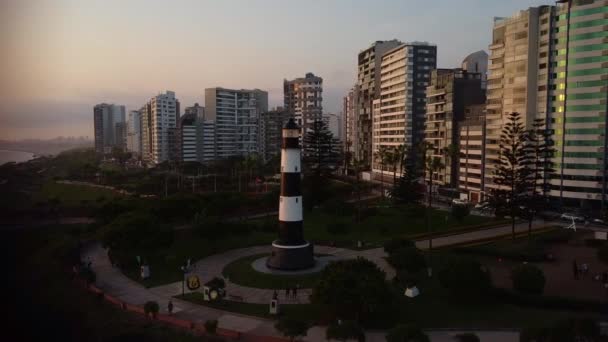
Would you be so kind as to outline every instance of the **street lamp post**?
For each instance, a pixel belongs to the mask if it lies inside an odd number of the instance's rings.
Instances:
[[[182,298],[185,294],[185,278],[187,271],[187,267],[185,266],[181,266],[180,268],[182,272]]]

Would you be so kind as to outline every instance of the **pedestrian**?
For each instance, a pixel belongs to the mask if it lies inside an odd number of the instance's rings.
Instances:
[[[285,297],[288,299],[290,296],[290,289],[288,286],[285,291]]]
[[[272,300],[273,298],[273,300],[277,300],[278,298],[278,294],[276,290],[276,288],[273,292]]]
[[[174,305],[173,307],[173,304],[171,300],[170,300],[168,304],[168,311],[169,315],[172,315]]]
[[[296,299],[297,297],[297,292],[298,286],[297,286],[293,288],[293,298]]]
[[[578,280],[579,278],[579,274],[578,265],[576,261],[577,260],[573,260],[573,275],[575,280]]]
[[[581,272],[584,278],[585,277],[586,277],[588,273],[589,269],[589,267],[587,263],[583,263],[581,267]]]

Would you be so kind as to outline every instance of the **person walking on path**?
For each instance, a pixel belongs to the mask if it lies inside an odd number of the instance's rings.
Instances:
[[[583,263],[581,266],[581,271],[583,278],[586,278],[587,275],[589,270],[589,267],[587,263]]]
[[[168,310],[169,315],[172,315],[173,310],[174,306],[173,305],[172,300],[169,300],[167,308]]]
[[[290,297],[290,292],[291,292],[289,287],[287,287],[285,291],[285,295],[286,299],[289,299]]]
[[[297,286],[292,289],[293,297],[295,300],[297,297],[297,292],[298,286]]]
[[[578,265],[576,261],[577,260],[573,260],[573,275],[575,280],[578,280],[579,278],[579,272]]]

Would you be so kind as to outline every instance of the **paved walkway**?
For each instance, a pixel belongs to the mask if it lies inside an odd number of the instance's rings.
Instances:
[[[161,312],[166,312],[167,301],[172,300],[174,304],[174,313],[176,317],[203,323],[210,319],[217,319],[221,328],[265,336],[280,336],[275,330],[273,321],[259,318],[230,313],[172,298],[181,292],[181,282],[148,289],[128,278],[117,269],[111,266],[105,250],[98,244],[84,251],[82,256],[85,261],[90,258],[97,277],[96,285],[105,292],[127,303],[141,305],[150,300],[156,301],[160,304]],[[248,255],[258,254],[270,252],[270,246],[253,247],[233,250],[198,261],[195,265],[195,273],[199,274],[205,280],[221,274],[223,267],[232,261]],[[383,258],[385,254],[381,248],[359,251],[321,246],[315,246],[316,251],[320,253],[333,254],[342,258],[353,258],[359,256],[367,258],[379,265],[387,274],[387,278],[394,277],[394,271]],[[433,239],[433,246],[438,247],[474,241],[512,233],[510,225]],[[268,303],[273,290],[254,289],[240,286],[227,281],[227,292],[233,294],[242,294],[248,301],[256,303]],[[499,341],[503,342],[517,341],[512,332],[489,333],[482,341]],[[309,332],[308,341],[315,341],[324,340],[324,329],[320,327],[314,327]],[[367,341],[384,341],[384,332],[367,332]],[[431,334],[433,342],[446,341],[446,332],[435,332]],[[428,248],[428,240],[421,240],[416,242],[417,246],[422,249]],[[516,232],[527,232],[527,224],[516,225]],[[306,295],[311,290],[301,290],[300,300],[304,302]]]

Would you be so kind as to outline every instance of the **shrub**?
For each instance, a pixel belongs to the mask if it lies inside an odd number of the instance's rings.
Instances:
[[[216,334],[217,329],[218,325],[218,321],[216,320],[208,320],[204,322],[205,331],[208,333],[213,335]]]
[[[204,285],[208,286],[209,288],[223,289],[225,288],[225,282],[223,278],[215,277]]]
[[[154,318],[156,315],[159,311],[159,304],[155,301],[147,301],[144,305],[144,311],[146,315],[152,315]]]
[[[410,273],[416,273],[425,268],[426,266],[426,261],[424,255],[417,249],[413,247],[406,247],[395,250],[389,254],[388,262],[397,269],[401,269],[405,270]]]
[[[293,318],[289,316],[282,316],[275,324],[275,328],[292,341],[299,336],[306,336],[310,325],[308,322],[298,319]]]
[[[525,264],[517,266],[513,271],[511,275],[514,289],[515,290],[520,293],[529,294],[534,294],[539,295],[543,292],[545,284],[545,278],[543,273],[541,269],[533,265],[529,264]]]
[[[599,248],[597,254],[599,259],[605,263],[608,263],[608,244],[605,244]]]
[[[451,209],[451,214],[457,221],[462,222],[466,216],[467,217],[470,213],[470,209],[468,206],[464,205],[453,205]]]
[[[348,320],[344,320],[337,322],[332,322],[327,328],[326,333],[326,337],[328,340],[333,339],[344,341],[351,339],[354,339],[360,341],[365,341],[365,334],[363,329],[356,321]]]
[[[349,216],[353,214],[354,210],[353,205],[342,200],[338,199],[332,199],[323,203],[322,209],[325,213],[333,215],[345,216]]]
[[[488,271],[482,267],[480,263],[474,260],[463,258],[452,258],[447,262],[439,272],[438,277],[442,286],[448,289],[456,295],[467,297],[478,297],[487,294],[491,287],[491,279]]]
[[[419,328],[415,326],[406,324],[400,324],[389,330],[386,336],[386,342],[401,342],[405,341],[412,342],[430,342],[429,337]]]
[[[384,243],[384,251],[389,255],[398,249],[406,248],[410,247],[414,248],[416,244],[412,241],[404,238],[392,238]]]
[[[327,232],[333,235],[345,234],[348,233],[348,227],[346,224],[339,222],[335,222],[327,224],[326,228]]]

